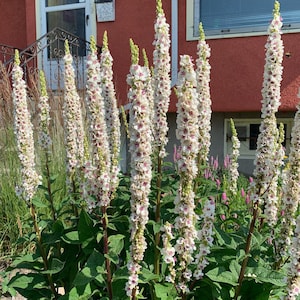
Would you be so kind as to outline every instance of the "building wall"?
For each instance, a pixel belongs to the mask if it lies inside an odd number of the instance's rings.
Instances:
[[[1,14],[0,23],[0,43],[3,44],[15,47],[16,48],[22,49],[26,47],[30,44],[36,39],[35,30],[35,20],[36,22],[35,13],[35,1],[31,0],[0,0],[0,10]]]
[[[212,107],[214,112],[260,111],[261,92],[265,53],[264,45],[268,36],[247,37],[218,39],[207,39],[211,49],[211,85]],[[116,18],[114,22],[97,23],[98,43],[101,43],[103,31],[107,29],[109,37],[109,44],[114,60],[115,78],[119,99],[122,104],[127,102],[127,91],[126,78],[130,64],[129,38],[131,37],[140,48],[146,48],[151,63],[153,49],[152,42],[154,37],[155,1],[141,0],[131,0],[129,10],[127,1],[116,1]],[[282,105],[280,109],[284,111],[294,111],[298,100],[297,96],[300,79],[299,71],[300,63],[300,34],[283,34],[286,55],[284,59],[284,73],[282,87]],[[186,1],[178,0],[178,48],[179,54],[190,54],[196,60],[196,53],[197,41],[186,41]],[[162,0],[165,13],[169,24],[171,24],[171,0]],[[173,94],[170,111],[176,111],[176,100]]]

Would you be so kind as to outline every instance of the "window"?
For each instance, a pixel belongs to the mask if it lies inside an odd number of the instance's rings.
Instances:
[[[274,4],[274,0],[191,0],[187,0],[187,35],[188,39],[198,38],[198,27],[200,20],[203,24],[203,26],[206,33],[206,36],[223,37],[235,35],[246,35],[265,34],[271,19]],[[281,0],[280,3],[281,7],[280,11],[283,19],[283,31],[293,31],[300,30],[300,0]]]
[[[237,133],[240,144],[240,159],[253,159],[255,155],[257,146],[257,140],[259,133],[259,129],[261,121],[260,119],[238,119],[234,120]],[[291,132],[291,128],[293,123],[293,119],[277,119],[278,127],[280,123],[284,123],[284,131],[285,135],[283,145],[286,149],[287,154],[289,151],[290,138]],[[231,136],[232,136],[230,124],[230,120],[226,118],[225,123],[225,155],[231,153],[232,147]]]

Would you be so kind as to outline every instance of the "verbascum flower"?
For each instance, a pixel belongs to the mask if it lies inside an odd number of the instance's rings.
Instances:
[[[151,141],[151,129],[149,103],[146,89],[147,83],[150,79],[149,69],[138,65],[138,48],[131,39],[132,63],[130,69],[130,73],[127,77],[127,81],[130,86],[128,97],[131,103],[129,124],[130,136],[130,142],[129,149],[131,156],[131,186],[130,184],[131,197],[130,204],[131,204],[130,227],[131,236],[130,239],[131,244],[130,249],[130,260],[128,264],[129,279],[126,285],[126,291],[128,296],[132,298],[139,292],[137,279],[140,268],[139,263],[143,260],[144,252],[147,246],[144,234],[145,227],[148,221],[149,194],[152,176],[151,163],[151,156],[152,152]]]
[[[177,108],[177,127],[176,134],[177,138],[180,142],[180,157],[177,161],[178,172],[180,176],[180,182],[178,191],[174,202],[175,206],[174,212],[178,215],[175,219],[174,226],[178,233],[178,237],[174,246],[179,265],[175,266],[178,277],[177,286],[183,294],[188,292],[188,288],[187,283],[191,280],[192,274],[189,267],[193,261],[193,253],[196,248],[195,243],[197,236],[197,231],[195,227],[197,216],[194,211],[195,207],[194,200],[195,195],[193,190],[194,180],[197,175],[197,156],[199,149],[199,133],[197,108],[198,102],[198,96],[196,90],[196,76],[191,58],[187,54],[180,57],[180,71],[178,75],[178,81],[176,91],[178,99]]]
[[[14,129],[17,145],[18,155],[21,166],[21,181],[20,186],[16,188],[16,193],[24,199],[29,204],[36,192],[38,186],[42,181],[35,168],[35,154],[33,132],[33,126],[30,119],[30,114],[27,103],[26,83],[23,79],[23,71],[20,66],[19,53],[16,49],[15,56],[15,60],[12,73],[13,89],[14,117]]]
[[[291,243],[291,237],[293,234],[294,228],[296,224],[295,222],[296,214],[299,205],[300,193],[300,151],[299,153],[300,145],[300,105],[298,104],[296,113],[294,119],[294,124],[291,133],[291,137],[290,150],[287,167],[285,171],[283,190],[282,203],[282,208],[283,215],[281,220],[281,224],[280,237],[278,240],[278,244],[279,254],[283,257],[287,256],[287,251]]]
[[[120,157],[120,126],[119,111],[117,105],[117,100],[113,80],[113,59],[109,50],[107,37],[107,33],[105,30],[103,37],[103,44],[101,53],[100,58],[100,73],[101,79],[100,83],[101,87],[103,100],[105,105],[105,114],[106,118],[107,134],[108,138],[111,157],[111,170],[110,174],[111,186],[111,193],[113,194],[116,189],[118,185],[119,180],[118,176],[120,171],[119,163]]]
[[[198,236],[199,244],[197,248],[198,253],[195,255],[195,259],[194,264],[197,266],[193,274],[194,278],[198,280],[204,276],[204,269],[209,263],[207,257],[211,251],[209,250],[213,244],[213,227],[215,215],[215,202],[213,197],[205,202],[201,216],[202,222],[201,228],[198,232]]]
[[[74,68],[73,67],[73,58],[69,49],[68,40],[65,43],[65,54],[64,59],[65,71],[64,86],[65,84],[63,113],[64,119],[65,143],[66,148],[67,182],[69,189],[74,192],[74,184],[76,185],[81,179],[79,173],[83,165],[84,155],[84,132],[81,103],[76,89]]]
[[[167,114],[169,106],[171,90],[170,67],[170,42],[169,25],[166,21],[166,18],[162,6],[161,0],[157,0],[157,13],[156,20],[154,25],[155,37],[153,44],[155,49],[153,53],[153,64],[154,68],[153,73],[154,101],[154,139],[155,137],[154,145],[159,151],[158,155],[162,158],[166,156],[165,147],[168,141],[167,134],[168,131]]]
[[[300,238],[299,240],[300,232],[300,216],[298,216],[296,222],[295,236],[292,238],[292,244],[289,251],[290,257],[290,263],[288,271],[287,290],[287,294],[284,299],[287,300],[295,300],[299,298],[297,297],[300,293],[300,250],[299,252],[300,246]]]
[[[38,142],[41,148],[45,151],[50,152],[50,148],[52,144],[52,141],[49,133],[50,117],[50,112],[49,99],[46,87],[46,80],[43,71],[40,71],[41,97],[40,95],[39,103],[40,115],[39,113],[40,118],[39,123],[39,133]]]
[[[110,174],[111,170],[111,157],[109,145],[104,100],[100,83],[102,79],[100,69],[100,64],[97,55],[97,50],[94,38],[92,36],[91,41],[91,52],[88,56],[87,61],[87,80],[86,87],[87,93],[86,102],[88,121],[88,128],[91,147],[91,160],[85,164],[85,198],[88,203],[89,211],[96,207],[107,207],[110,201],[111,183],[111,178]]]
[[[232,144],[232,152],[230,157],[229,172],[229,190],[235,195],[237,192],[237,181],[239,177],[239,173],[238,168],[239,164],[238,163],[240,144],[235,127],[234,122],[231,118],[230,120],[232,136],[231,138]]]
[[[211,143],[210,137],[211,125],[211,108],[210,85],[209,87],[210,79],[210,71],[211,67],[209,61],[210,53],[210,49],[209,45],[205,42],[205,36],[203,28],[202,23],[200,23],[199,28],[200,36],[197,47],[198,59],[197,57],[196,64],[197,68],[196,69],[197,89],[199,100],[198,108],[199,114],[199,154],[198,163],[201,165],[206,163],[208,159],[208,156]]]
[[[282,76],[283,44],[281,38],[281,30],[282,24],[279,9],[279,2],[275,1],[273,16],[273,19],[269,27],[269,36],[265,47],[266,49],[266,58],[264,70],[264,76],[262,92],[262,107],[261,112],[262,122],[260,126],[260,133],[257,140],[257,145],[254,174],[255,179],[251,187],[251,197],[254,202],[259,204],[263,204],[267,201],[268,193],[270,188],[274,189],[278,178],[276,176],[278,166],[274,162],[278,146],[278,132],[275,114],[277,112],[280,105],[280,88]]]

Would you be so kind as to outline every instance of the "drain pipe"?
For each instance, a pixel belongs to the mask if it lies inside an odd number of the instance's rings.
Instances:
[[[171,86],[174,87],[177,81],[178,71],[178,0],[172,0],[171,5]]]

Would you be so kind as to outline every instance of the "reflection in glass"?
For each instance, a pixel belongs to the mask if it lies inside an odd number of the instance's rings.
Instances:
[[[84,42],[86,38],[85,25],[85,8],[79,9],[61,11],[47,12],[47,33],[56,27],[58,27],[70,33],[75,36],[79,37],[79,47],[72,47],[72,44],[70,44],[70,49],[73,55],[80,56],[85,56],[86,54],[85,46]],[[59,40],[57,45],[52,49],[48,51],[48,58],[54,58],[56,57],[55,53],[57,53],[64,49],[64,40]]]
[[[56,6],[61,5],[69,4],[80,3],[85,2],[85,0],[46,0],[46,7]]]

